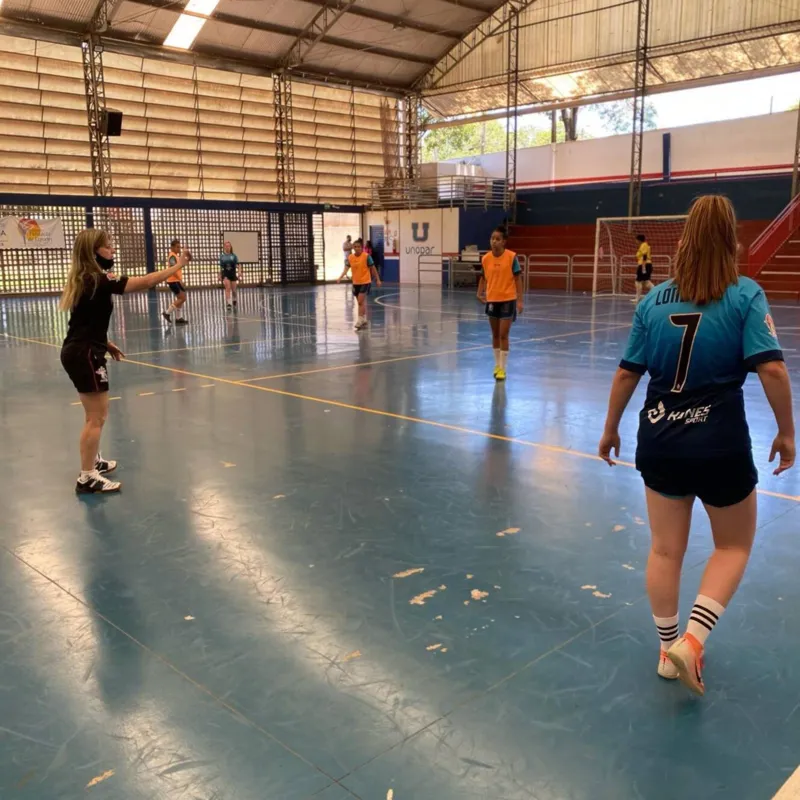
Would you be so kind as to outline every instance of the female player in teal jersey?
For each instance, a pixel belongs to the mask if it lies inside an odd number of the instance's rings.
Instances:
[[[647,589],[662,645],[658,674],[665,678],[680,678],[695,694],[705,693],[702,672],[705,641],[735,593],[747,565],[756,529],[756,487],[758,476],[753,460],[742,387],[749,371],[757,372],[778,426],[770,458],[780,457],[776,476],[794,465],[795,435],[790,382],[764,291],[753,281],[738,274],[736,220],[730,201],[720,196],[706,196],[694,201],[675,260],[675,278],[656,286],[637,307],[628,346],[612,383],[606,427],[599,446],[599,455],[612,466],[620,448],[619,422],[644,372],[650,375],[646,401],[640,414],[636,465],[645,483],[652,542],[647,568]],[[715,549],[706,567],[685,633],[679,638],[678,602],[680,579],[695,498],[700,498],[710,519]]]
[[[238,296],[237,289],[239,278],[238,270],[239,264],[238,258],[233,251],[231,242],[227,241],[224,244],[223,252],[220,256],[219,262],[221,278],[225,289],[225,295],[227,310],[230,311],[238,305]]]

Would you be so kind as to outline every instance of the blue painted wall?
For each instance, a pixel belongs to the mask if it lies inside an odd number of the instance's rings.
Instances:
[[[695,197],[705,194],[723,194],[729,197],[735,206],[738,217],[743,220],[760,220],[771,219],[778,215],[790,200],[791,175],[778,175],[718,180],[657,182],[644,184],[641,214],[646,215],[685,214]],[[593,224],[599,216],[626,216],[628,207],[628,183],[618,184],[588,185],[521,191],[518,197],[518,223],[528,225]]]
[[[462,209],[459,213],[459,252],[469,245],[477,245],[479,249],[488,250],[492,231],[498,226],[506,222],[508,213],[503,209],[493,208],[491,209]]]
[[[385,257],[384,259],[382,271],[382,281],[389,283],[399,283],[399,258],[395,257]]]

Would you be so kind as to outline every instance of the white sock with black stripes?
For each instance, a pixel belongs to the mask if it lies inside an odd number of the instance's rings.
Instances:
[[[699,594],[696,600],[691,613],[687,628],[687,633],[695,637],[703,645],[724,612],[726,608],[710,597]]]
[[[666,652],[679,637],[679,615],[677,614],[672,617],[662,618],[654,616],[653,617],[661,643],[661,649]]]

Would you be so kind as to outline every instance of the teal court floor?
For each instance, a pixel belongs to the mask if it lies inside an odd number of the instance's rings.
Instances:
[[[629,465],[611,470],[592,457],[603,423],[608,387],[629,329],[633,306],[627,301],[535,293],[514,328],[508,383],[495,385],[486,319],[472,294],[387,287],[371,295],[371,330],[356,335],[349,286],[291,290],[244,289],[238,314],[225,314],[221,291],[190,291],[186,329],[166,328],[159,316],[167,295],[128,297],[117,305],[111,336],[129,355],[129,363],[111,365],[111,413],[103,453],[120,461],[121,496],[81,499],[74,495],[81,411],[56,349],[67,323],[54,298],[0,299],[0,477],[0,799],[5,800],[347,800],[710,800],[770,800],[800,764],[800,469],[773,479],[766,462],[773,431],[772,415],[754,378],[745,388],[762,489],[757,546],[744,585],[710,641],[704,700],[655,675],[658,645],[643,588],[648,535],[641,479]],[[707,523],[698,511],[682,595],[684,621],[710,544]],[[800,324],[796,306],[777,304],[774,313],[793,376],[800,365]],[[624,422],[623,460],[633,459],[636,414]]]

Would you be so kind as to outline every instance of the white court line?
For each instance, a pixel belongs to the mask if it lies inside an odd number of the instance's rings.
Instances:
[[[452,311],[439,308],[430,308],[392,304],[381,302],[387,298],[399,295],[399,292],[384,295],[375,299],[375,303],[384,308],[396,310],[412,310],[420,312],[442,315],[444,314],[457,316],[459,322],[481,322],[486,320],[486,316],[477,312]],[[517,317],[518,321],[534,320],[561,323],[585,323],[590,324],[596,322],[596,317],[611,317],[627,309],[622,309],[618,311],[596,315],[592,318],[580,317],[556,318],[532,315],[524,312]]]
[[[793,774],[774,797],[773,800],[800,800],[800,766]]]

